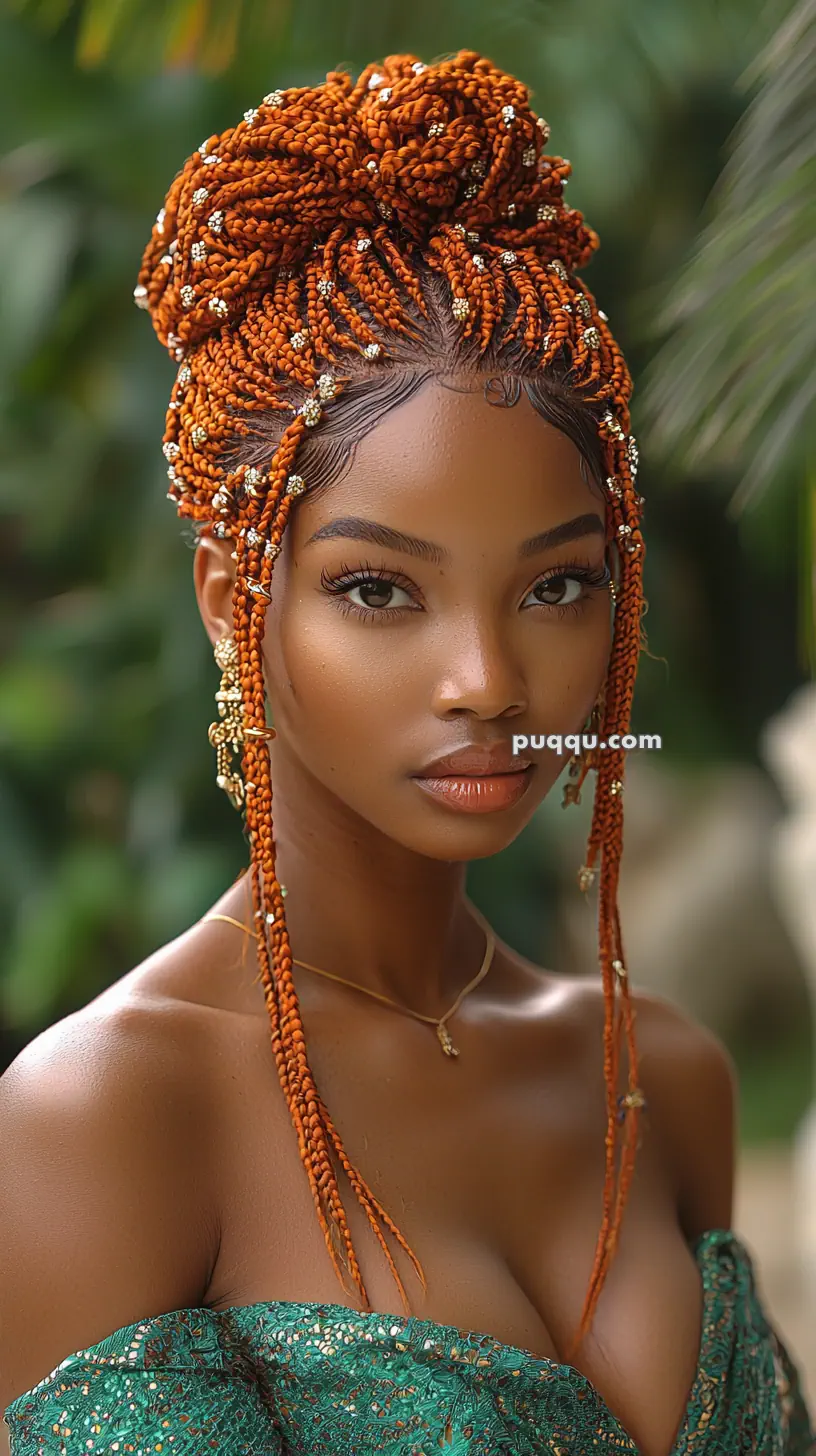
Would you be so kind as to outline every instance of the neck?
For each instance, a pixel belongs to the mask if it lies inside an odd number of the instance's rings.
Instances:
[[[273,791],[277,877],[286,888],[285,915],[293,957],[387,997],[404,1007],[431,1016],[442,1016],[481,965],[486,946],[485,931],[472,913],[465,891],[465,865],[419,856],[388,838],[323,790],[305,794],[301,783],[293,796],[290,780]],[[254,930],[251,882],[247,871],[213,908],[233,916]],[[311,972],[294,966],[296,983]]]

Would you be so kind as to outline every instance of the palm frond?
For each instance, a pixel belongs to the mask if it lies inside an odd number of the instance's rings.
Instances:
[[[813,306],[816,213],[816,0],[801,0],[740,80],[744,88],[759,82],[759,89],[734,132],[727,164],[710,199],[710,217],[694,253],[657,316],[654,337],[670,332],[646,372],[640,407],[652,447],[684,469],[702,464],[742,470],[742,482],[730,505],[734,515],[782,474],[803,478],[805,433],[816,393],[816,310]]]

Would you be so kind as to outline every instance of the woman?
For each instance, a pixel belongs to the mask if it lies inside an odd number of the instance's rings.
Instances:
[[[164,437],[172,501],[198,532],[194,588],[222,676],[212,727],[219,782],[244,817],[250,865],[202,921],[31,1045],[2,1080],[2,1382],[12,1452],[363,1453],[590,1451],[804,1453],[813,1441],[794,1366],[764,1316],[747,1253],[731,1231],[734,1077],[721,1046],[662,1000],[630,991],[616,909],[625,752],[590,746],[573,755],[569,800],[595,768],[595,808],[581,886],[598,895],[601,983],[543,972],[500,943],[464,894],[464,866],[511,843],[565,767],[559,745],[516,753],[513,737],[573,734],[594,721],[600,742],[627,730],[640,642],[642,541],[626,367],[602,312],[577,276],[598,240],[562,196],[570,164],[544,152],[549,128],[531,112],[526,87],[473,53],[429,66],[404,56],[318,86],[271,93],[233,129],[207,140],[174,180],[144,256],[136,296],[179,365]]]

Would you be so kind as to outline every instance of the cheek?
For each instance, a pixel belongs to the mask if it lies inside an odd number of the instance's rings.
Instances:
[[[576,727],[590,711],[606,679],[612,640],[612,627],[607,604],[601,601],[593,606],[580,626],[570,623],[554,630],[548,636],[546,656],[532,672],[530,678],[532,689],[529,715],[534,722],[550,725],[549,731],[562,733],[575,731]]]
[[[327,725],[331,724],[331,742],[336,750],[381,750],[384,736],[393,736],[394,725],[408,712],[409,701],[417,702],[418,688],[415,656],[394,650],[393,628],[363,625],[339,611],[331,601],[301,599],[284,604],[265,656],[274,718],[281,728],[289,726],[300,742],[312,735],[325,746]]]

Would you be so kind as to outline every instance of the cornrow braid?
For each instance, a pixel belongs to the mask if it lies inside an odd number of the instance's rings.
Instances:
[[[487,377],[490,402],[513,403],[523,387],[537,410],[574,440],[605,496],[607,552],[617,561],[617,607],[598,737],[627,734],[641,642],[643,541],[636,488],[637,448],[629,430],[630,374],[604,314],[577,274],[598,247],[598,236],[563,199],[570,162],[544,152],[550,128],[531,111],[527,88],[474,52],[465,51],[434,65],[400,54],[366,68],[355,83],[345,72],[331,72],[320,85],[272,91],[235,126],[203,143],[174,178],[146,248],[134,296],[179,367],[168,411],[163,449],[168,462],[169,497],[198,533],[232,540],[236,567],[233,614],[243,713],[242,776],[258,955],[276,1065],[329,1255],[342,1285],[370,1308],[339,1190],[337,1168],[342,1168],[388,1261],[408,1313],[411,1307],[385,1235],[392,1234],[425,1284],[419,1260],[346,1153],[310,1070],[295,985],[273,830],[273,792],[266,738],[262,640],[272,572],[297,495],[322,489],[349,463],[352,444],[428,376],[458,369]],[[617,1241],[634,1165],[641,1105],[634,1021],[617,907],[625,751],[609,750],[583,762],[596,770],[596,790],[581,888],[599,878],[598,935],[605,1011],[603,1045],[607,1122],[601,1226],[573,1354],[591,1323]],[[625,1045],[629,1090],[619,1106],[619,1062]]]

